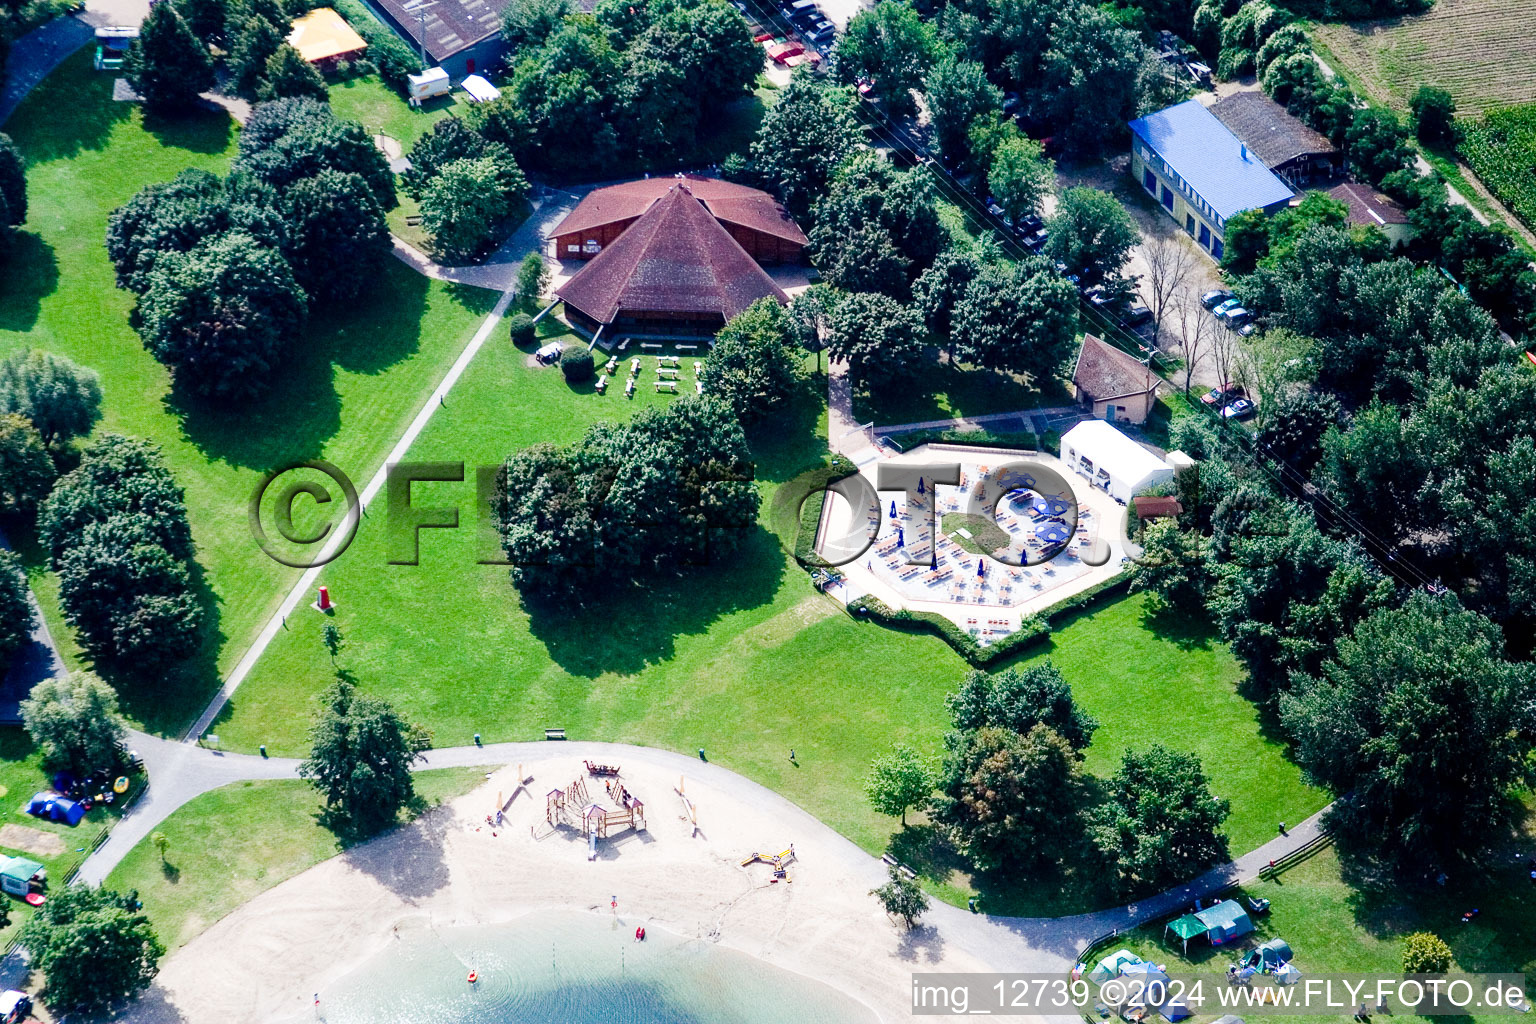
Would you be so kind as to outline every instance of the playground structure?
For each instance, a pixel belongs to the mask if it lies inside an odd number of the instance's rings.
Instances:
[[[698,809],[697,805],[685,792],[685,778],[680,776],[678,785],[675,790],[681,800],[683,811],[682,818],[690,823],[691,827],[690,838],[697,837],[700,832]]]
[[[553,828],[570,827],[588,839],[589,859],[596,859],[596,840],[610,838],[626,830],[647,831],[643,802],[628,791],[616,776],[606,782],[607,797],[616,807],[611,809],[591,800],[585,779],[578,777],[567,788],[550,790],[546,796],[546,821]]]
[[[760,862],[770,865],[773,870],[773,881],[783,880],[787,882],[793,881],[788,874],[787,865],[790,861],[797,859],[792,843],[788,848],[777,854],[765,854],[755,851],[741,862],[741,866],[745,868],[756,862]]]

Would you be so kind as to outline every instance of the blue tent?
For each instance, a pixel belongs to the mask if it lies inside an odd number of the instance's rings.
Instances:
[[[1246,911],[1234,900],[1226,900],[1194,915],[1207,929],[1207,935],[1213,946],[1220,946],[1255,929]]]
[[[46,793],[36,793],[27,806],[27,813],[56,822],[63,822],[72,827],[78,825],[84,816],[84,809],[76,802],[64,797]]]

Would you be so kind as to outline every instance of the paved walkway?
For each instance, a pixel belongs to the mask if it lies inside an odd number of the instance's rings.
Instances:
[[[543,252],[545,239],[551,229],[568,215],[588,189],[584,188],[575,192],[542,187],[529,216],[500,247],[480,264],[457,267],[446,267],[436,263],[427,255],[396,236],[392,236],[395,257],[424,275],[435,279],[508,292],[514,287],[520,263],[529,252]]]
[[[1022,918],[974,914],[946,904],[935,904],[925,919],[948,942],[952,942],[998,971],[1050,971],[1066,969],[1086,943],[1113,931],[1122,931],[1174,912],[1235,883],[1255,879],[1268,865],[1317,837],[1320,812],[1282,836],[1184,885],[1128,906],[1064,918]],[[640,762],[709,782],[741,802],[776,817],[796,836],[815,832],[852,869],[876,884],[884,877],[885,865],[783,796],[722,767],[684,755],[654,748],[595,742],[530,742],[457,747],[430,751],[416,769],[507,765],[547,758],[556,753],[575,762],[584,758],[609,763]],[[131,741],[145,760],[151,783],[147,792],[114,829],[107,842],[87,859],[78,878],[98,885],[134,846],[148,836],[172,812],[196,796],[237,780],[297,778],[298,760],[224,753],[135,733]]]
[[[13,43],[6,65],[4,85],[0,90],[0,124],[8,119],[32,89],[64,61],[93,38],[94,28],[83,19],[74,15],[56,19],[30,32]]]

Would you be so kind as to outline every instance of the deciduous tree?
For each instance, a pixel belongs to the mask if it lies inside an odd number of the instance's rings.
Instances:
[[[28,420],[14,413],[2,413],[0,417],[0,515],[32,512],[46,496],[55,478],[54,464],[39,434]]]
[[[289,234],[285,251],[295,279],[311,300],[332,302],[354,299],[377,280],[392,252],[392,243],[384,214],[364,180],[356,174],[325,170],[312,177],[301,179],[284,191],[282,201]]]
[[[1083,286],[1099,284],[1119,277],[1140,237],[1134,223],[1119,202],[1110,194],[1083,185],[1065,189],[1048,223],[1050,236],[1046,244],[1046,254],[1079,275]]]
[[[880,902],[887,914],[901,919],[910,931],[930,906],[928,897],[916,880],[908,878],[893,864],[888,870],[888,882],[870,891]]]
[[[6,672],[11,658],[27,643],[36,620],[28,597],[29,591],[26,577],[20,559],[10,551],[0,550],[0,673]]]
[[[490,244],[497,226],[517,208],[527,193],[527,181],[514,162],[492,156],[458,160],[443,166],[424,188],[421,198],[422,225],[432,235],[434,248],[446,259],[463,260],[473,257]]]
[[[925,807],[932,796],[937,782],[936,770],[918,751],[905,744],[897,744],[889,752],[873,759],[864,782],[865,793],[871,805],[878,813],[900,817],[902,826],[906,826],[906,814],[909,809]]]
[[[727,322],[718,334],[705,364],[702,379],[703,393],[725,401],[745,425],[782,410],[792,391],[796,377],[796,366],[790,355],[790,327],[787,313],[773,298],[763,298]]]
[[[308,314],[308,302],[284,257],[240,232],[214,237],[186,253],[167,253],[158,260],[134,314],[134,323],[147,349],[174,372],[179,383],[195,393],[222,398],[247,399],[271,386],[274,372],[301,335]]]
[[[913,378],[922,357],[921,324],[911,310],[882,293],[858,292],[843,296],[828,318],[827,349],[832,359],[846,362],[853,387],[876,391]]]
[[[261,84],[258,89],[258,98],[262,100],[305,97],[323,101],[328,100],[329,92],[324,79],[316,68],[305,59],[296,48],[284,42],[266,60]]]
[[[1050,661],[1037,664],[1011,667],[994,673],[975,671],[970,672],[958,691],[947,696],[946,701],[955,729],[964,732],[990,726],[1024,734],[1037,725],[1044,725],[1065,739],[1075,750],[1086,748],[1099,724],[1091,715],[1076,706],[1069,685]]]
[[[84,885],[58,886],[24,924],[19,937],[28,952],[30,965],[46,978],[42,995],[52,1012],[97,1015],[118,1001],[134,997],[152,982],[165,951],[146,915],[135,891],[125,893]]]
[[[371,835],[396,822],[399,812],[416,798],[410,767],[431,744],[427,733],[405,721],[386,700],[358,692],[349,680],[337,679],[321,698],[321,712],[311,732],[311,752],[298,771],[318,789],[335,823],[354,835]]]
[[[854,113],[852,91],[802,69],[797,71],[766,112],[749,150],[752,173],[765,187],[779,197],[793,217],[799,219],[807,217],[814,202],[826,192],[835,170],[858,148],[864,133]]]
[[[1207,868],[1227,858],[1227,838],[1220,830],[1229,812],[1229,802],[1212,794],[1199,757],[1155,744],[1143,751],[1126,751],[1120,768],[1109,782],[1106,801],[1092,812],[1092,837],[1125,891],[1159,889],[1195,878]]]
[[[120,715],[117,694],[110,686],[90,672],[75,672],[63,677],[50,677],[36,684],[20,705],[24,727],[43,752],[45,766],[49,772],[66,772],[82,780],[99,771],[115,773],[125,764],[126,727]]]

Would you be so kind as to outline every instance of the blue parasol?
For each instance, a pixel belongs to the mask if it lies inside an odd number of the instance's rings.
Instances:
[[[898,527],[898,546],[903,548],[905,547],[904,530]]]
[[[985,573],[985,558],[978,558],[978,577],[984,577]]]
[[[1036,526],[1035,533],[1038,538],[1047,544],[1053,545],[1063,543],[1069,539],[1070,533],[1066,525],[1061,523],[1047,522]]]
[[[890,505],[889,518],[893,520],[897,518],[896,505],[893,499]]]
[[[919,481],[917,487],[917,491],[920,495],[925,493],[925,486],[923,477],[920,476]]]

